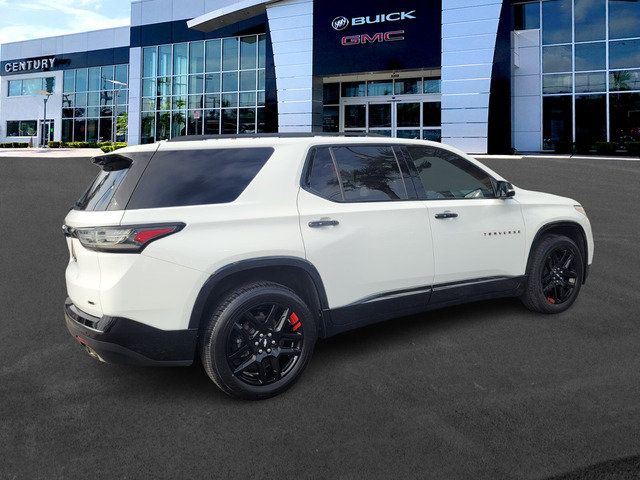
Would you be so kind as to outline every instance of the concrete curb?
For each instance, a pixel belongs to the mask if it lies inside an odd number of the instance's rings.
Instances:
[[[562,155],[540,154],[529,154],[525,155],[471,155],[478,160],[488,159],[497,160],[535,160],[539,159],[550,160],[584,160],[607,161],[640,161],[640,157],[630,157],[618,156],[612,157],[596,156]]]

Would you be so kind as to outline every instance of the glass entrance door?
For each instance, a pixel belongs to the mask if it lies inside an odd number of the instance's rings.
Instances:
[[[440,111],[440,100],[434,100],[432,96],[419,96],[413,95],[408,98],[400,96],[392,98],[373,99],[347,98],[343,99],[340,108],[340,130],[345,132],[364,133],[372,133],[392,137],[434,140],[439,141],[441,128]]]
[[[54,120],[48,120],[47,119],[43,129],[43,123],[40,119],[40,145],[46,145],[50,141],[54,141]]]

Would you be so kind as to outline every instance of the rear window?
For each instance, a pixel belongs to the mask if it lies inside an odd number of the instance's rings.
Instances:
[[[273,148],[229,148],[227,149],[213,149],[160,151],[156,153],[144,172],[127,205],[126,209],[138,209],[228,203],[236,200],[258,173],[273,153]]]
[[[92,211],[119,210],[124,209],[139,178],[154,152],[117,153],[95,157],[92,161],[100,166],[101,170],[89,187],[81,197],[74,205],[73,209]]]

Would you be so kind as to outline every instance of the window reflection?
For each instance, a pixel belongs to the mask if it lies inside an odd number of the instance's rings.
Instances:
[[[606,67],[606,50],[604,42],[597,42],[597,43],[575,44],[575,71],[604,70]]]
[[[599,40],[605,40],[605,23],[606,17],[605,13],[606,7],[605,0],[575,0],[574,7],[575,37],[576,42]]]
[[[613,69],[636,68],[640,68],[640,40],[627,40],[623,41],[616,41],[610,42],[609,48],[610,60],[610,68]]]
[[[572,0],[547,0],[542,3],[542,42],[546,45],[552,44],[569,43],[572,41],[572,34],[571,30],[572,24]]]
[[[625,0],[609,0],[609,39],[616,39],[636,37],[640,37],[640,2]]]

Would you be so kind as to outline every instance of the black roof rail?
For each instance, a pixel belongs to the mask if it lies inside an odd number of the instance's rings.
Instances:
[[[333,133],[323,132],[284,132],[282,133],[253,133],[239,134],[185,135],[172,138],[167,142],[173,142],[194,141],[216,139],[258,138],[299,138],[322,137],[384,137],[376,133],[353,132],[337,132]]]

